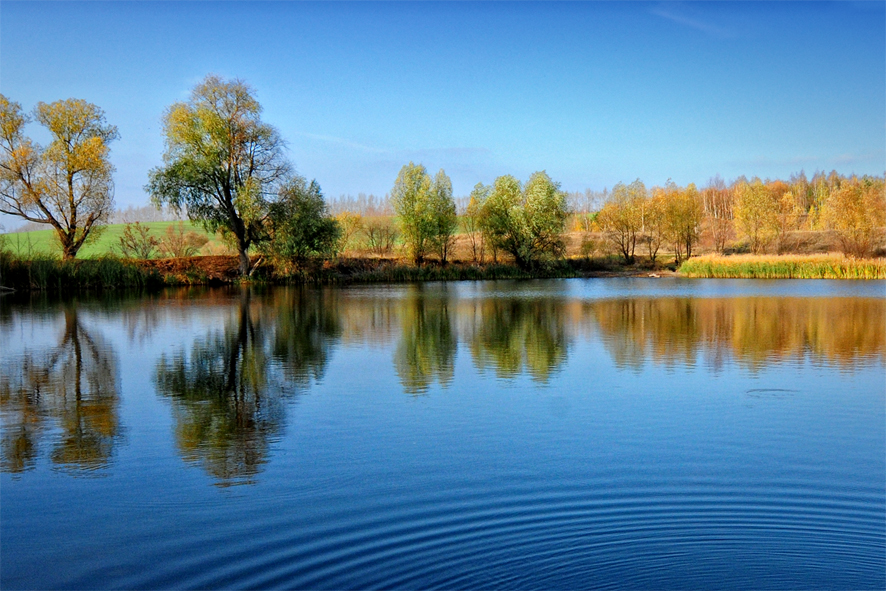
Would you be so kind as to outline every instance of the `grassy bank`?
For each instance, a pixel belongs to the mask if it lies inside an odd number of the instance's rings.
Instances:
[[[886,279],[886,259],[847,259],[840,255],[822,255],[814,256],[792,255],[768,256],[737,255],[733,256],[705,256],[693,258],[684,262],[678,271],[680,275],[687,277],[708,278],[748,278],[771,279]]]
[[[164,285],[164,279],[158,272],[141,268],[134,262],[108,257],[92,259],[63,261],[57,258],[46,256],[37,256],[27,260],[18,258],[6,253],[0,253],[0,286],[19,291],[49,291],[66,292],[82,290],[96,290],[120,288],[155,288]]]

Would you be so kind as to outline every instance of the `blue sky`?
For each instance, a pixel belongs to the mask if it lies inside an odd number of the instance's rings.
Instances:
[[[714,175],[783,178],[800,169],[882,175],[886,165],[886,3],[282,3],[142,3],[134,2],[48,3],[0,2],[0,92],[29,110],[38,102],[79,97],[101,106],[122,137],[112,147],[118,208],[149,202],[143,190],[149,169],[161,163],[163,142],[160,118],[167,105],[187,98],[190,89],[208,73],[241,78],[254,87],[266,121],[280,129],[299,174],[317,179],[326,195],[389,192],[401,166],[411,160],[450,174],[456,195],[466,195],[474,185],[508,173],[523,179],[543,168],[567,190],[599,189],[640,177],[646,184],[705,182]],[[47,139],[33,123],[28,132],[41,142]]]

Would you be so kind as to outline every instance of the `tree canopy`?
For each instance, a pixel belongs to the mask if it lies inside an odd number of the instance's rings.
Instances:
[[[24,128],[31,118],[22,111],[21,105],[0,94],[0,212],[24,218],[28,221],[53,226],[65,259],[72,259],[86,242],[95,235],[96,229],[107,221],[112,210],[114,189],[108,144],[119,137],[116,127],[106,123],[102,109],[81,99],[60,100],[49,104],[39,102],[34,110],[34,118],[49,131],[52,139],[45,149],[24,134]]]
[[[432,179],[423,165],[410,162],[402,168],[395,182],[391,195],[391,200],[397,215],[404,241],[411,257],[416,264],[421,264],[429,253],[436,251],[444,263],[450,250],[452,237],[457,225],[456,207],[452,195],[452,186],[449,178],[442,169]]]
[[[493,246],[511,254],[518,266],[525,269],[534,266],[543,259],[561,255],[565,247],[562,237],[569,212],[565,195],[545,171],[533,173],[524,187],[514,176],[506,175],[497,178],[484,202],[482,220],[485,235]]]
[[[226,80],[211,74],[194,88],[187,103],[174,103],[166,112],[163,122],[166,145],[164,165],[151,171],[146,189],[156,205],[168,204],[178,210],[185,209],[190,219],[202,223],[208,231],[221,231],[231,236],[238,250],[240,274],[248,274],[250,267],[248,252],[251,246],[266,239],[265,224],[270,204],[276,196],[280,187],[288,178],[291,168],[283,153],[284,144],[277,130],[260,119],[262,107],[255,98],[253,89],[241,80]]]
[[[316,181],[307,182],[303,177],[295,176],[280,188],[278,199],[269,206],[268,226],[269,240],[264,247],[265,251],[276,259],[284,266],[290,263],[301,264],[308,258],[313,257],[333,255],[341,235],[341,229],[338,221],[330,217],[319,186]]]

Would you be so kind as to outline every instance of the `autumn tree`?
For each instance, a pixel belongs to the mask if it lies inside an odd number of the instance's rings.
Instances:
[[[437,251],[444,263],[457,222],[455,206],[452,196],[451,181],[442,169],[432,180],[423,165],[410,162],[401,169],[391,193],[391,200],[397,216],[403,238],[410,256],[416,264],[421,264],[429,253]]]
[[[771,185],[769,189],[775,202],[776,210],[775,222],[776,234],[776,249],[779,254],[784,253],[787,249],[789,233],[797,229],[802,215],[804,211],[803,207],[794,194],[785,183],[779,182]]]
[[[660,188],[655,188],[651,197],[646,200],[643,205],[644,210],[643,215],[644,232],[642,236],[642,241],[647,247],[647,253],[651,262],[655,263],[659,250],[668,235],[667,215],[667,196],[666,189]]]
[[[363,216],[358,213],[345,210],[338,214],[335,218],[341,230],[339,249],[343,252],[354,246],[355,238],[364,226]]]
[[[137,221],[125,224],[122,235],[119,238],[119,246],[122,256],[128,258],[136,258],[145,260],[151,258],[160,245],[160,241],[155,237],[150,235],[150,228]]]
[[[34,118],[49,131],[51,139],[45,149],[24,134],[24,127],[31,119],[18,104],[0,94],[0,212],[21,217],[30,222],[50,225],[54,229],[64,258],[73,259],[84,244],[94,237],[101,225],[107,222],[113,207],[114,187],[112,177],[114,169],[109,160],[109,143],[119,137],[116,126],[107,124],[103,110],[81,99],[60,100],[49,104],[39,102],[34,110]]]
[[[204,235],[192,230],[186,230],[183,222],[180,221],[176,224],[170,224],[166,229],[164,236],[158,243],[160,252],[169,257],[176,258],[181,258],[195,256],[202,247],[209,242],[209,238]]]
[[[701,196],[706,226],[714,245],[715,250],[721,253],[725,251],[726,243],[729,238],[733,225],[733,192],[728,189],[719,176],[711,180],[708,187],[701,192]]]
[[[520,268],[527,269],[535,266],[542,260],[563,255],[565,247],[562,237],[569,212],[565,196],[560,187],[542,170],[533,174],[524,186],[513,176],[507,175],[497,178],[484,202],[482,220],[484,232],[492,246],[511,254]]]
[[[823,214],[825,222],[837,232],[844,254],[854,257],[865,257],[871,255],[876,245],[876,241],[886,223],[886,194],[884,194],[884,182],[879,179],[852,180],[844,183],[831,194],[824,207]]]
[[[614,186],[608,200],[598,215],[597,221],[603,230],[607,238],[617,249],[624,259],[626,264],[633,264],[636,246],[643,229],[643,206],[647,196],[645,185],[638,179],[629,185],[619,183]]]
[[[751,182],[740,183],[736,188],[734,212],[737,229],[748,238],[751,251],[755,254],[764,249],[771,241],[776,234],[777,224],[777,202],[773,197],[773,195],[759,179],[755,179]]]
[[[230,235],[238,251],[240,273],[245,276],[250,270],[249,248],[267,238],[265,224],[271,203],[276,197],[279,188],[289,176],[290,167],[283,154],[284,143],[276,129],[260,120],[261,106],[255,98],[253,89],[241,80],[226,80],[211,74],[195,87],[187,103],[175,103],[167,110],[163,119],[166,148],[163,166],[151,170],[146,188],[156,205],[168,204],[178,211],[185,209],[190,219],[199,222],[210,232],[221,231]]]
[[[680,189],[675,186],[669,193],[666,205],[666,223],[672,240],[674,244],[675,257],[678,262],[682,259],[684,254],[686,258],[691,257],[693,245],[698,241],[703,217],[703,207],[698,193],[694,184],[690,183],[685,189]]]

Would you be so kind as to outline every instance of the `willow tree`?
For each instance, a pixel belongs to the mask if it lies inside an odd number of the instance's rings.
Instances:
[[[44,149],[24,134],[24,127],[31,119],[18,104],[0,94],[0,212],[20,217],[30,222],[47,224],[54,228],[64,259],[72,259],[85,243],[96,235],[96,229],[107,221],[112,210],[114,189],[108,144],[119,137],[116,126],[107,124],[102,109],[81,99],[60,100],[49,104],[38,103],[34,111],[34,118],[50,132],[51,141]]]
[[[178,211],[184,209],[192,221],[200,222],[209,232],[222,231],[236,245],[239,255],[239,270],[242,275],[248,274],[250,267],[248,252],[251,246],[266,239],[265,221],[280,186],[289,176],[290,167],[283,154],[284,144],[277,130],[260,119],[261,107],[255,98],[253,89],[241,80],[226,80],[211,74],[193,89],[188,102],[174,104],[166,110],[163,123],[166,145],[164,165],[151,171],[146,189],[156,205],[168,204]]]
[[[416,264],[421,264],[429,253],[436,251],[444,263],[452,246],[452,237],[457,226],[456,208],[452,195],[451,181],[442,168],[433,180],[423,165],[410,162],[401,169],[391,193],[391,200],[398,218],[399,225],[410,256]]]
[[[565,193],[560,191],[559,184],[554,181],[542,170],[533,174],[524,186],[513,176],[507,175],[497,178],[483,204],[483,214],[481,218],[485,235],[493,248],[498,248],[512,255],[520,268],[526,269],[534,267],[542,260],[562,255],[565,249],[562,237],[569,212]]]

